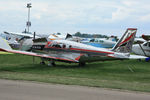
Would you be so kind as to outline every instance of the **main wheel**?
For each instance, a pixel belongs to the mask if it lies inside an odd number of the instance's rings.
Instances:
[[[45,62],[41,61],[43,62],[40,62],[41,65],[45,65]]]
[[[85,66],[87,64],[84,62],[79,62],[79,66]]]

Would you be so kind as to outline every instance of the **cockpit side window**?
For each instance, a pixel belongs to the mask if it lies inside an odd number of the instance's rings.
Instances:
[[[150,47],[150,42],[148,42],[148,46]]]
[[[144,46],[147,46],[148,43],[145,43]]]

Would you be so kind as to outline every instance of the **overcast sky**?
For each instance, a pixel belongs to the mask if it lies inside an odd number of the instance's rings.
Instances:
[[[126,28],[132,27],[133,28],[138,28],[138,32],[137,34],[138,36],[144,34],[150,34],[150,0],[0,0],[0,32],[6,31],[21,32],[25,29],[26,25],[27,17],[27,11],[26,4],[30,2],[32,3],[31,15],[31,19],[32,25],[30,29],[32,32],[35,31],[39,34],[48,34],[56,32],[67,33],[74,33],[78,31],[82,32],[83,33],[98,33],[108,35],[115,35],[119,36],[125,32]]]

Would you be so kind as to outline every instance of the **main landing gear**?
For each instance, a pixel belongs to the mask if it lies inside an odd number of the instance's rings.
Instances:
[[[55,66],[56,65],[54,61],[55,60],[50,59],[52,60],[48,60],[48,65],[49,66]],[[43,58],[41,58],[41,62],[40,63],[41,65],[45,65],[46,64],[45,61],[47,61],[47,59]]]
[[[41,58],[41,62],[40,63],[41,65],[45,65],[45,59],[43,58]]]
[[[79,66],[81,66],[81,67],[86,65],[86,63],[84,62],[79,62]]]
[[[48,64],[48,66],[56,66],[55,62],[53,61],[55,60],[50,60]]]
[[[45,62],[43,61],[40,62],[41,65],[45,65]]]
[[[55,62],[52,60],[48,62],[48,66],[56,66]],[[45,62],[43,61],[40,62],[41,65],[45,65]]]

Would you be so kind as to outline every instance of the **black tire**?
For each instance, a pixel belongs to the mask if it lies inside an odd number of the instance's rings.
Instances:
[[[86,65],[86,63],[84,62],[79,62],[79,66],[82,67]]]
[[[56,66],[55,62],[50,63],[53,65],[51,66]]]
[[[45,65],[45,62],[40,62],[41,65]]]

